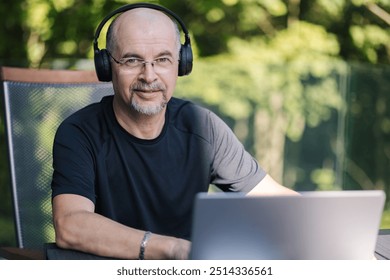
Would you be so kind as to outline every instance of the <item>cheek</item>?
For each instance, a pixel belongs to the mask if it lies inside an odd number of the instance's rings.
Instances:
[[[114,88],[115,93],[120,95],[124,97],[123,98],[130,95],[129,89],[132,81],[131,77],[124,75],[113,74],[112,81]]]
[[[177,78],[178,77],[174,77],[167,80],[166,84],[167,90],[167,97],[170,98],[171,98],[174,92],[176,86]]]

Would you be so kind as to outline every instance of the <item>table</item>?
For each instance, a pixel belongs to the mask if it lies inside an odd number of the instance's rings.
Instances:
[[[383,229],[379,231],[379,234],[377,240],[375,251],[375,257],[378,259],[385,259],[390,260],[390,229]]]
[[[46,258],[44,250],[35,249],[31,249],[12,247],[0,247],[0,257],[10,260],[45,260]]]

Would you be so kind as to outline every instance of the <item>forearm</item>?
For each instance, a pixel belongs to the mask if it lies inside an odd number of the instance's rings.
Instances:
[[[276,182],[270,175],[266,175],[263,179],[263,180],[258,183],[248,194],[249,195],[297,195],[299,194],[295,191],[291,189],[285,187]]]
[[[78,250],[102,256],[124,259],[138,259],[140,250],[140,246],[145,232],[143,231],[128,227],[95,213],[86,211],[78,211],[55,219],[56,242],[59,247]],[[166,259],[187,258],[190,245],[188,241],[172,237],[153,234],[149,238],[145,251],[145,259]]]
[[[137,242],[141,242],[142,236],[142,232],[124,226],[97,214],[86,211],[78,211],[55,219],[56,242],[59,247],[78,250],[102,256],[129,259],[133,259],[137,258],[136,251],[139,250],[139,243],[137,248]]]

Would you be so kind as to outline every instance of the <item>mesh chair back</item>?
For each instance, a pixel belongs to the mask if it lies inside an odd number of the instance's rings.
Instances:
[[[11,182],[17,243],[20,248],[42,248],[43,243],[54,242],[54,231],[52,223],[51,194],[50,188],[52,173],[52,146],[55,133],[59,124],[68,116],[77,110],[91,103],[100,101],[103,96],[113,94],[112,83],[99,83],[94,72],[90,71],[48,70],[39,70],[3,67],[1,71],[3,106],[5,118],[10,176]]]

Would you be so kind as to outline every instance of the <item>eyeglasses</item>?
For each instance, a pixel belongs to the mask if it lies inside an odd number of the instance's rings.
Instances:
[[[125,70],[133,72],[139,72],[147,64],[151,64],[151,65],[156,73],[162,73],[166,72],[170,70],[173,64],[173,59],[172,61],[171,57],[165,56],[160,57],[152,61],[145,61],[145,60],[134,57],[125,57],[118,60],[113,57],[111,53],[107,51],[109,55],[113,60],[113,61],[122,66],[123,66]]]

